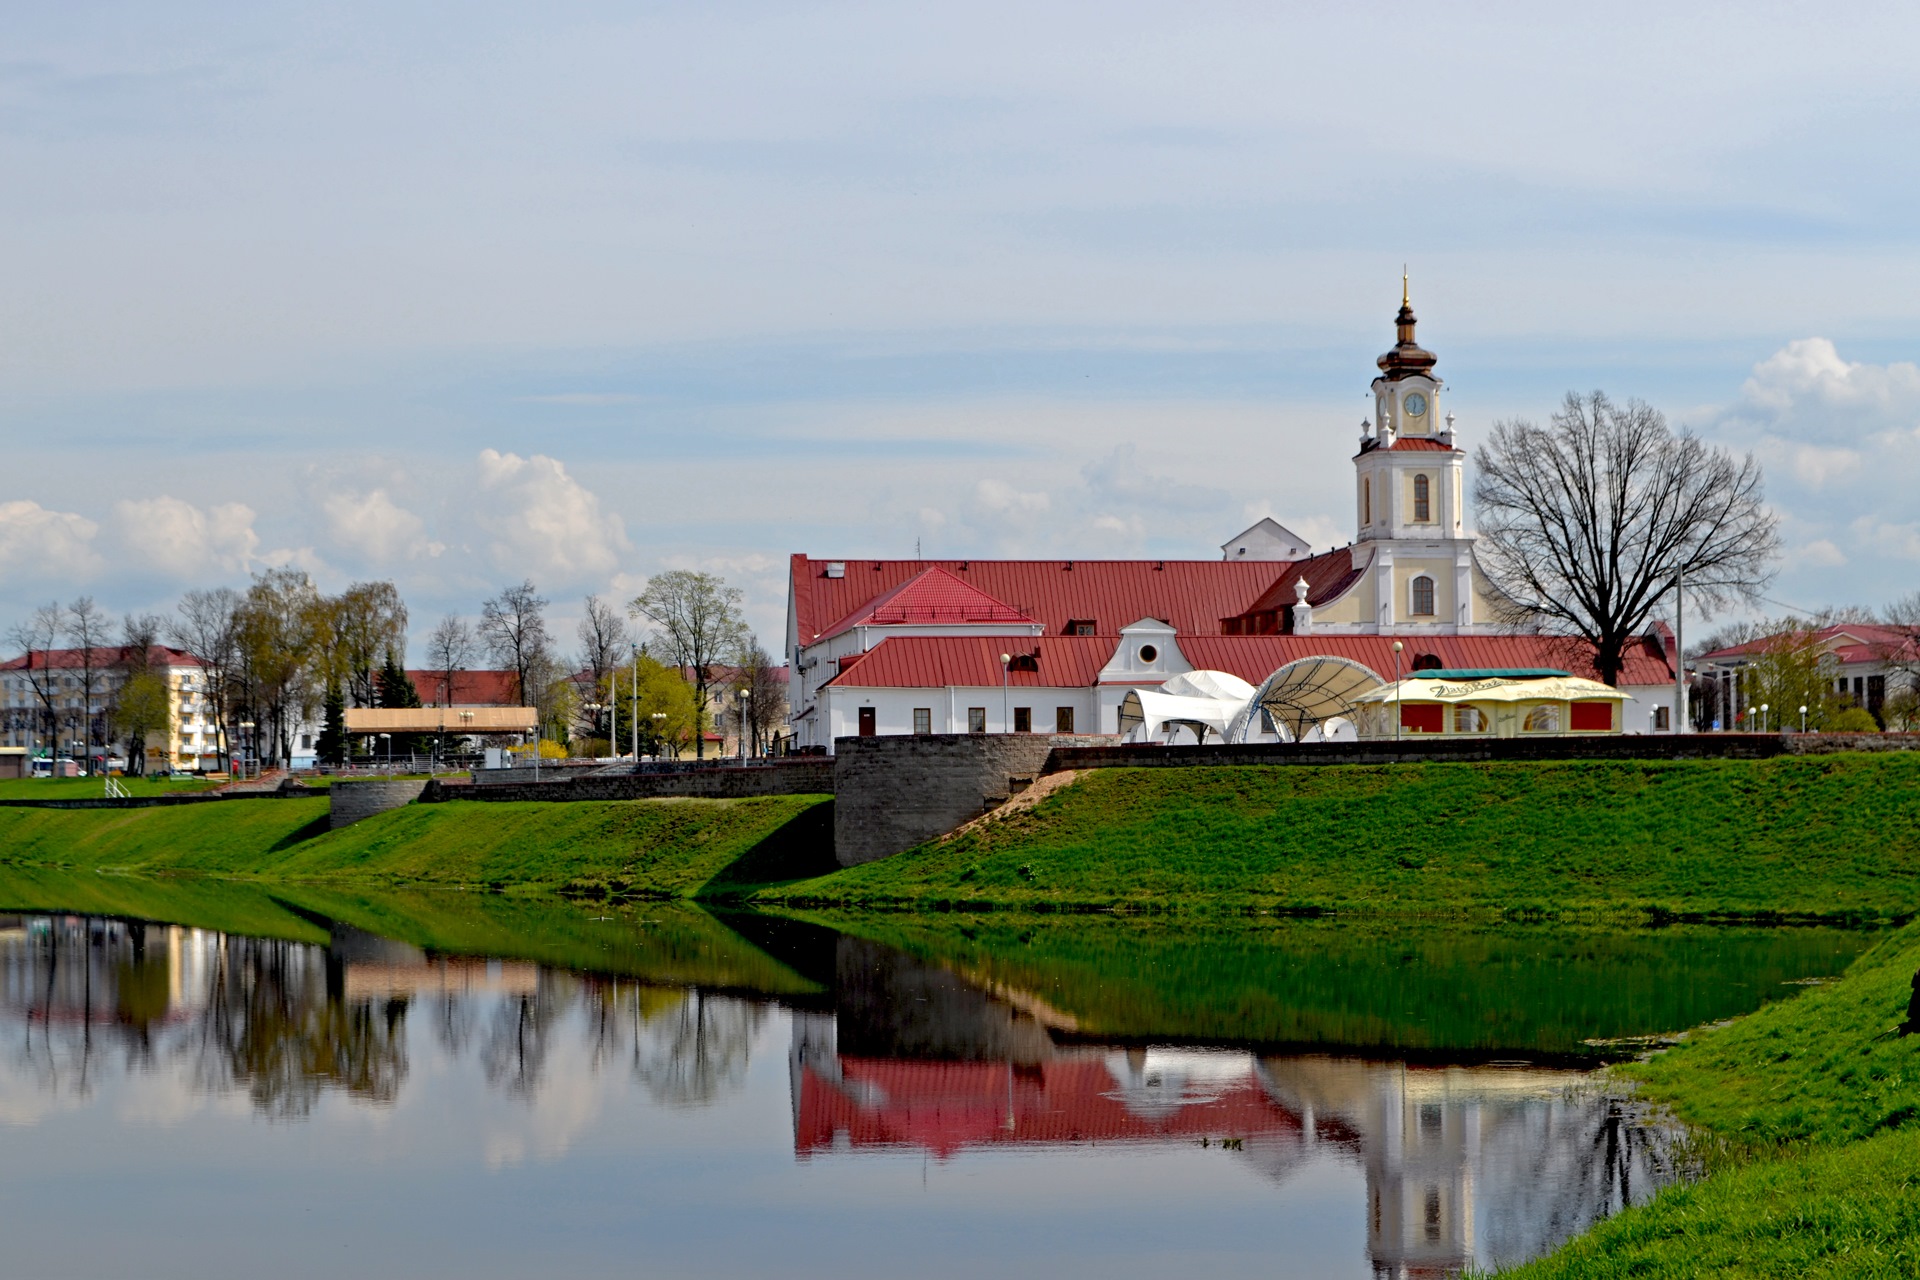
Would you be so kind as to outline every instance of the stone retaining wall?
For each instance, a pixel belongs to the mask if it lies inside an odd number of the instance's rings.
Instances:
[[[376,814],[399,808],[418,800],[428,784],[423,780],[336,780],[330,789],[330,829],[336,830]]]
[[[838,739],[832,763],[835,804],[835,852],[841,866],[850,866],[890,856],[949,831],[1002,803],[1046,770],[1051,754],[1071,748],[1098,750],[1117,739],[1099,735],[942,734]]]
[[[436,783],[421,799],[429,803],[450,800],[498,801],[604,801],[675,797],[729,799],[782,795],[832,794],[835,786],[833,762],[820,758],[775,765],[701,769],[667,773],[650,773],[564,778],[550,781],[452,785]]]

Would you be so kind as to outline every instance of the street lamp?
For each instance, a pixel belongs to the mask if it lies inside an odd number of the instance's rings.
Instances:
[[[1003,670],[1003,732],[1011,733],[1012,729],[1008,707],[1008,673],[1010,669],[1011,655],[1007,653],[1001,653],[1000,660]]]
[[[655,757],[659,756],[662,743],[662,722],[668,718],[667,713],[657,711],[650,714],[650,718],[653,722],[653,727],[655,738]],[[636,740],[636,764],[638,754]]]
[[[1801,727],[1800,731],[1804,734],[1806,731],[1806,720],[1808,709],[1804,704],[1799,707],[1799,711],[1801,722]]]
[[[1394,658],[1395,702],[1394,736],[1397,743],[1401,735],[1401,725],[1402,715],[1401,702],[1403,694],[1400,685],[1400,656],[1403,650],[1402,641],[1394,640],[1391,647]]]
[[[243,731],[243,740],[244,744],[241,773],[243,778],[248,775],[249,758],[257,758],[257,741],[254,734],[255,722],[249,720],[240,722],[239,726]]]
[[[737,732],[738,736],[739,757],[744,764],[746,758],[749,706],[751,698],[750,690],[744,687],[737,690],[738,704]]]
[[[391,748],[391,735],[387,733],[381,733],[376,736],[383,742],[385,750],[387,768],[387,772],[391,772],[392,761]]]
[[[1760,709],[1760,733],[1766,733],[1767,715],[1769,708],[1769,704],[1762,703]]]

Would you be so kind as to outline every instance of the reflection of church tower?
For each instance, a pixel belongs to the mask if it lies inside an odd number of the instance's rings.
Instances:
[[[1465,522],[1465,453],[1455,442],[1452,414],[1441,415],[1442,380],[1433,373],[1438,358],[1415,341],[1416,320],[1403,276],[1403,300],[1396,318],[1396,345],[1378,358],[1379,375],[1373,381],[1374,419],[1363,423],[1356,468],[1356,557],[1362,547],[1371,550],[1371,589],[1364,603],[1373,630],[1401,632],[1426,628],[1448,634],[1488,621],[1476,600],[1480,587]]]
[[[1384,1090],[1378,1100],[1378,1128],[1365,1151],[1368,1179],[1368,1248],[1376,1276],[1394,1278],[1450,1274],[1474,1260],[1474,1173],[1478,1165],[1481,1109],[1438,1096],[1410,1096],[1405,1068],[1400,1067],[1395,1088]]]

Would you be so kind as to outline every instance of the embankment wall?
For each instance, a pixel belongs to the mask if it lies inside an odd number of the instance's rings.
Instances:
[[[453,785],[435,782],[420,799],[428,803],[450,800],[498,801],[609,801],[660,798],[739,799],[781,795],[830,794],[835,790],[833,761],[825,758],[811,758],[778,764],[654,773],[561,778],[549,781]]]

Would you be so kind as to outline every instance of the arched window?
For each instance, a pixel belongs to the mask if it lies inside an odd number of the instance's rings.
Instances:
[[[1415,616],[1433,616],[1435,612],[1435,589],[1433,579],[1425,575],[1414,578],[1411,587],[1411,613]]]
[[[1371,524],[1371,502],[1370,477],[1363,477],[1362,484],[1362,521],[1363,525]]]
[[[1414,476],[1414,522],[1429,522],[1431,518],[1430,481],[1428,476],[1423,474]]]

